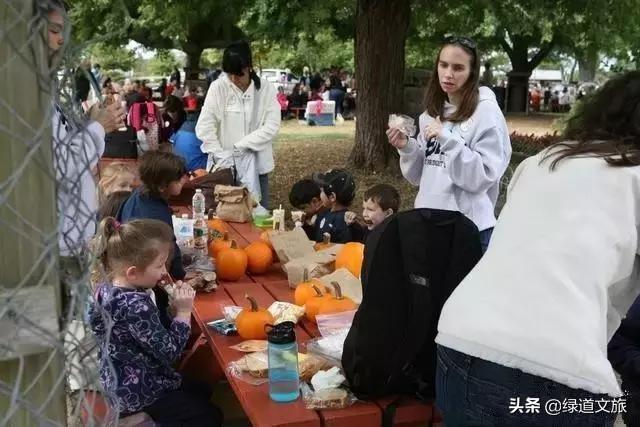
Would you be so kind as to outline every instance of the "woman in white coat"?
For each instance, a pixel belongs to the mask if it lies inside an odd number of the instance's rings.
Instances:
[[[197,137],[204,142],[200,149],[208,155],[208,170],[215,164],[227,167],[235,167],[239,184],[247,187],[254,197],[267,210],[269,204],[268,175],[274,168],[272,142],[279,130],[281,118],[276,88],[270,83],[259,78],[252,68],[252,56],[249,44],[243,40],[231,44],[224,50],[222,68],[224,73],[210,85],[202,110],[195,128]]]

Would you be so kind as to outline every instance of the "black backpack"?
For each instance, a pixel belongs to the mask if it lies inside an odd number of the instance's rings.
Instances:
[[[367,238],[362,271],[363,297],[343,347],[342,364],[351,389],[359,399],[372,399],[392,395],[410,395],[425,400],[432,399],[435,395],[436,344],[437,325],[441,310],[446,300],[455,288],[476,264],[482,255],[478,231],[474,223],[458,212],[429,209],[418,209],[394,215],[378,226]]]
[[[126,130],[116,130],[105,135],[105,149],[102,157],[109,158],[124,158],[137,159],[138,155],[138,143],[136,131],[133,127],[127,126]]]

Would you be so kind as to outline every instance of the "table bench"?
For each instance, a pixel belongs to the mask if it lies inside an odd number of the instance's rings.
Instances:
[[[381,425],[384,409],[396,399],[391,397],[370,402],[360,401],[346,409],[307,410],[302,399],[285,404],[275,402],[270,399],[268,393],[268,384],[256,386],[248,384],[230,374],[226,369],[227,365],[243,356],[243,353],[234,350],[229,347],[244,341],[239,336],[222,336],[207,326],[208,322],[222,318],[222,307],[229,305],[246,306],[245,294],[249,294],[255,298],[260,306],[267,307],[274,301],[293,302],[293,293],[279,265],[275,264],[268,273],[260,275],[247,275],[236,282],[220,281],[218,289],[211,293],[198,293],[194,305],[194,330],[200,333],[196,344],[182,364],[183,368],[196,372],[209,373],[209,378],[215,379],[215,373],[224,370],[227,379],[253,426],[315,426],[338,427],[373,426]],[[406,399],[397,405],[394,420],[395,426],[430,425],[439,418],[433,406],[414,399]],[[231,229],[230,236],[241,248],[258,239],[262,230],[249,224],[229,223]],[[304,350],[304,343],[312,338],[319,336],[317,326],[303,318],[296,327],[296,336],[300,348]],[[207,359],[206,353],[213,354],[214,358]]]

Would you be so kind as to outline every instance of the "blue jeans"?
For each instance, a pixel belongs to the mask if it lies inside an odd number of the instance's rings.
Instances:
[[[467,355],[439,345],[437,351],[436,392],[436,401],[447,427],[466,426],[534,426],[538,427],[573,426],[587,427],[596,426],[613,426],[616,417],[615,413],[600,412],[590,414],[561,412],[557,415],[549,415],[544,405],[555,399],[561,404],[574,401],[581,403],[592,398],[593,412],[600,407],[595,402],[601,399],[608,399],[607,408],[612,409],[612,398],[605,395],[598,395],[583,390],[573,389],[553,381]],[[527,398],[539,398],[538,406],[533,402],[527,403]],[[537,413],[527,413],[527,407],[533,412],[535,407],[539,408]]]
[[[334,116],[337,117],[337,114],[342,114],[343,112],[343,104],[345,96],[345,92],[343,90],[337,89],[331,89],[329,93],[329,100],[334,101],[335,101],[335,111]]]
[[[483,255],[485,253],[489,245],[490,241],[494,228],[492,227],[493,228],[486,229],[482,231],[479,233],[481,246]]]
[[[269,209],[269,201],[268,174],[260,174],[259,176],[259,180],[261,192],[261,198],[260,205],[266,209]]]

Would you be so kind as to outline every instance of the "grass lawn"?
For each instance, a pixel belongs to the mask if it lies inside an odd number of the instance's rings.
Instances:
[[[354,144],[355,124],[352,120],[333,127],[311,127],[301,124],[294,120],[288,120],[283,123],[274,147],[274,153],[276,167],[270,178],[271,208],[277,207],[281,204],[286,210],[292,210],[287,197],[291,187],[297,180],[310,176],[314,171],[322,171],[332,168],[342,168],[346,166],[346,162]],[[401,210],[411,209],[418,189],[408,183],[403,177],[387,173],[368,174],[358,171],[351,170],[355,177],[357,186],[356,196],[351,209],[360,214],[362,203],[362,195],[367,188],[378,183],[387,183],[397,188],[401,196]],[[526,116],[511,116],[507,118],[509,130],[521,133],[540,135],[553,132],[557,128],[558,115],[539,114]]]

